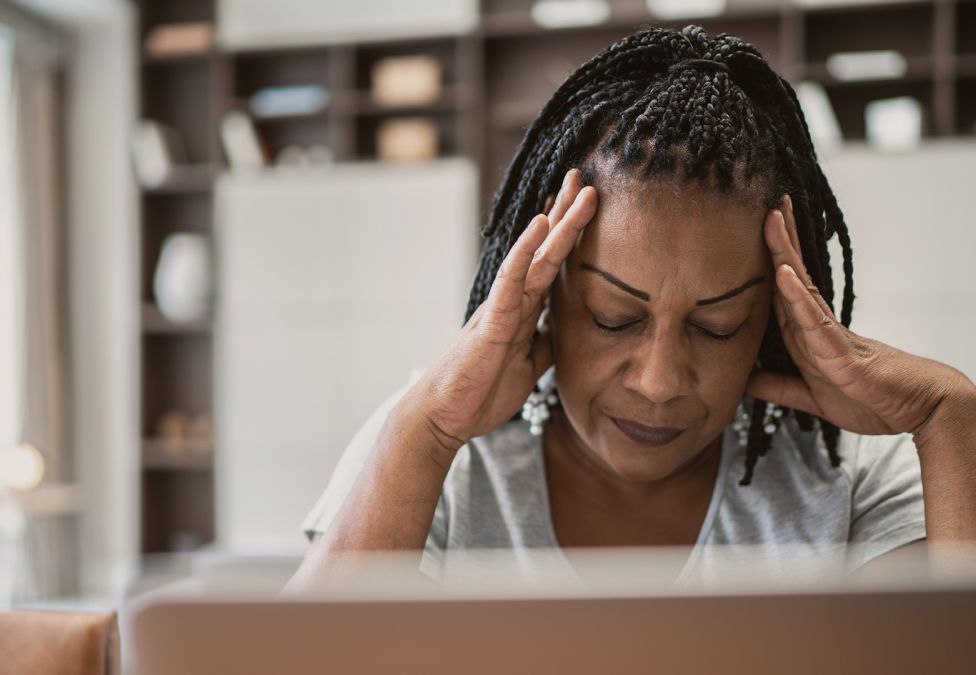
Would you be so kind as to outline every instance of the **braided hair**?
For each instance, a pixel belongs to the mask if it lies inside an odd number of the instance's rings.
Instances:
[[[647,27],[615,42],[573,72],[549,100],[528,129],[492,201],[488,221],[482,232],[485,243],[465,314],[467,320],[487,296],[502,261],[533,215],[543,211],[547,196],[557,191],[563,174],[598,153],[630,175],[646,179],[668,175],[712,181],[724,194],[755,178],[762,184],[761,197],[765,210],[776,208],[783,193],[791,195],[803,260],[812,281],[832,308],[834,295],[827,241],[836,233],[843,252],[844,287],[840,323],[849,327],[854,297],[852,254],[848,231],[836,199],[820,167],[805,120],[792,87],[774,71],[754,46],[724,32],[711,39],[700,26],[690,25],[680,30]],[[752,399],[746,447],[745,472],[740,485],[750,484],[757,461],[771,446],[772,434],[764,417],[766,401]],[[800,374],[786,349],[776,320],[770,320],[760,347],[758,365],[765,370],[796,375]],[[802,430],[812,431],[817,423],[833,467],[839,465],[837,427],[800,411],[786,409],[784,417],[792,415]]]

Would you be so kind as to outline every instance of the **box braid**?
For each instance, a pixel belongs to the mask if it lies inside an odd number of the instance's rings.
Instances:
[[[666,175],[680,175],[685,179],[714,180],[725,194],[758,178],[764,209],[776,208],[783,193],[791,194],[803,260],[812,281],[832,308],[834,295],[827,241],[836,234],[842,249],[845,284],[841,308],[841,324],[849,327],[854,298],[851,242],[841,210],[819,164],[807,126],[792,86],[773,71],[756,47],[725,33],[710,38],[701,27],[690,25],[680,30],[647,27],[610,45],[571,74],[548,101],[525,134],[492,201],[488,221],[481,232],[486,240],[465,316],[467,320],[487,296],[502,261],[533,215],[543,211],[547,196],[557,191],[563,175],[573,166],[585,166],[595,153],[614,160],[615,168],[645,179]],[[772,436],[764,430],[765,401],[752,399],[742,486],[750,484],[756,463],[770,449]],[[759,368],[796,375],[800,373],[786,350],[777,322],[771,318],[759,350]],[[839,466],[837,427],[800,411],[786,410],[804,430],[812,431],[816,421],[833,465]]]

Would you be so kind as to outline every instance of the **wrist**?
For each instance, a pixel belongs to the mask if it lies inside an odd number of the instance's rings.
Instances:
[[[429,397],[418,387],[414,387],[406,393],[390,413],[387,423],[392,425],[408,444],[413,448],[420,449],[431,457],[433,461],[444,470],[448,469],[458,451],[464,445],[465,440],[457,438],[446,432],[436,421],[436,417],[428,408]]]
[[[932,412],[920,426],[912,432],[914,442],[920,454],[927,448],[938,445],[946,438],[962,437],[976,427],[976,384],[957,371],[958,376],[957,381],[943,394]]]

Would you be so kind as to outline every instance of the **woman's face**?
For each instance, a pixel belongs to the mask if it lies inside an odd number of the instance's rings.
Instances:
[[[763,238],[765,211],[759,205],[667,179],[645,182],[619,178],[599,181],[599,208],[557,277],[551,296],[550,318],[559,395],[572,442],[611,474],[631,482],[652,482],[667,478],[689,464],[719,435],[732,418],[759,350],[770,312],[772,267]],[[681,433],[657,433],[646,428],[673,428]]]

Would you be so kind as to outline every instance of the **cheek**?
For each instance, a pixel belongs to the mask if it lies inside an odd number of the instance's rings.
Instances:
[[[606,340],[593,329],[588,313],[563,303],[554,302],[551,308],[550,323],[553,339],[553,356],[558,376],[560,393],[566,405],[571,406],[573,400],[591,399],[608,388],[620,366],[620,356],[612,349],[608,349]]]

